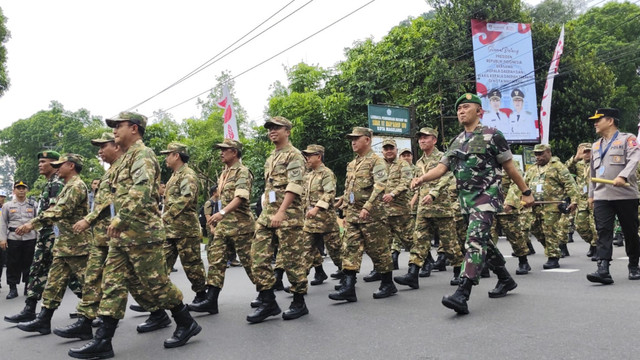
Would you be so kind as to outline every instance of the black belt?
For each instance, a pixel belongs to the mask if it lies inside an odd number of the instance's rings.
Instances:
[[[18,229],[14,227],[10,227],[8,228],[10,232],[14,232]]]

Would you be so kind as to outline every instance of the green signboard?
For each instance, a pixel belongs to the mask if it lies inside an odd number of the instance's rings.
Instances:
[[[403,107],[380,105],[368,105],[368,112],[369,126],[376,134],[389,134],[410,136],[410,112],[408,108]]]

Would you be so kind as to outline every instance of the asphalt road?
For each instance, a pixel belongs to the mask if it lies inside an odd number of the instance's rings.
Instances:
[[[497,280],[494,274],[473,288],[469,305],[471,314],[462,316],[440,305],[441,298],[456,289],[448,284],[452,274],[450,266],[446,272],[433,272],[431,277],[420,279],[420,289],[399,288],[398,294],[390,298],[374,300],[372,296],[379,283],[365,283],[360,278],[372,269],[370,258],[365,257],[357,286],[358,303],[339,303],[327,298],[336,282],[332,280],[311,288],[306,299],[310,314],[297,320],[283,321],[281,317],[272,317],[260,324],[250,324],[244,319],[251,310],[248,303],[257,295],[241,267],[228,269],[226,283],[219,300],[220,313],[216,315],[194,315],[204,330],[185,346],[175,349],[163,349],[162,341],[172,335],[173,326],[152,333],[138,334],[134,328],[147,317],[128,310],[112,341],[117,359],[459,359],[463,358],[486,359],[627,359],[636,358],[640,314],[638,310],[640,281],[628,281],[624,248],[615,247],[611,271],[616,284],[607,286],[595,285],[586,280],[586,274],[595,270],[596,264],[585,256],[589,246],[576,236],[576,242],[568,244],[571,256],[560,261],[561,268],[555,271],[542,271],[542,264],[546,261],[540,243],[534,242],[537,253],[528,260],[534,270],[528,275],[514,276],[519,286],[505,298],[491,299],[486,296]],[[0,320],[0,359],[68,359],[67,349],[82,345],[84,341],[70,341],[52,334],[44,336],[20,331],[14,325]],[[68,290],[61,307],[53,316],[52,327],[63,326],[72,323],[67,314],[75,309],[77,298]],[[3,284],[0,294],[0,316],[17,313],[24,305],[24,296],[6,301],[7,286]],[[194,295],[182,269],[178,265],[179,271],[170,276],[190,301]],[[289,306],[292,296],[278,291],[277,300],[283,310]],[[408,252],[400,255],[401,267],[394,275],[406,272]],[[513,275],[517,266],[517,259],[508,257],[507,266]],[[504,254],[511,254],[511,247],[502,239],[498,245]],[[332,272],[336,269],[327,257],[324,269]]]

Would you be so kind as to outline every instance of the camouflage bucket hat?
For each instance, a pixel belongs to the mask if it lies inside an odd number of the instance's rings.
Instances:
[[[130,122],[139,126],[144,129],[147,125],[147,117],[143,115],[137,113],[131,112],[121,112],[116,118],[106,119],[106,123],[108,127],[115,128],[118,123],[126,121]]]
[[[305,155],[309,155],[313,154],[320,153],[324,154],[325,150],[325,149],[323,146],[315,144],[309,144],[306,149],[302,150],[302,151]]]
[[[68,153],[60,157],[58,161],[51,162],[52,167],[57,168],[58,168],[63,164],[66,162],[71,162],[77,164],[75,165],[83,166],[84,160],[84,158],[80,155],[78,154]]]
[[[364,136],[370,137],[370,139],[373,135],[373,130],[369,128],[363,127],[354,127],[351,133],[346,135],[347,138],[354,138]]]
[[[91,140],[91,144],[95,146],[100,146],[103,144],[110,142],[115,142],[115,140],[114,136],[112,132],[104,132],[101,136],[100,138]]]
[[[181,143],[177,142],[172,142],[168,145],[166,150],[159,151],[161,152],[159,153],[164,155],[166,154],[175,153],[188,154],[187,150],[187,146]]]
[[[60,158],[60,154],[58,152],[54,151],[44,150],[46,151],[42,151],[37,154],[37,158],[39,159],[43,158],[48,159],[57,160]]]
[[[275,116],[265,122],[264,127],[264,128],[268,129],[272,126],[283,126],[288,129],[292,129],[293,124],[287,119],[281,116]]]
[[[242,151],[243,147],[242,143],[238,141],[231,139],[224,139],[223,142],[218,144],[214,145],[215,148],[222,149],[231,148],[236,149]]]

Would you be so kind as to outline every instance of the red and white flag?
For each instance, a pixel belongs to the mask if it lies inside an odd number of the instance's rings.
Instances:
[[[239,137],[235,112],[230,94],[229,95],[229,90],[227,85],[223,85],[223,95],[221,99],[217,101],[217,106],[224,109],[223,121],[224,138],[227,139],[239,140]]]
[[[540,120],[541,144],[549,144],[549,127],[551,104],[552,93],[554,78],[558,74],[560,59],[563,52],[564,42],[564,27],[563,25],[557,45],[552,58],[543,94],[540,111]]]

